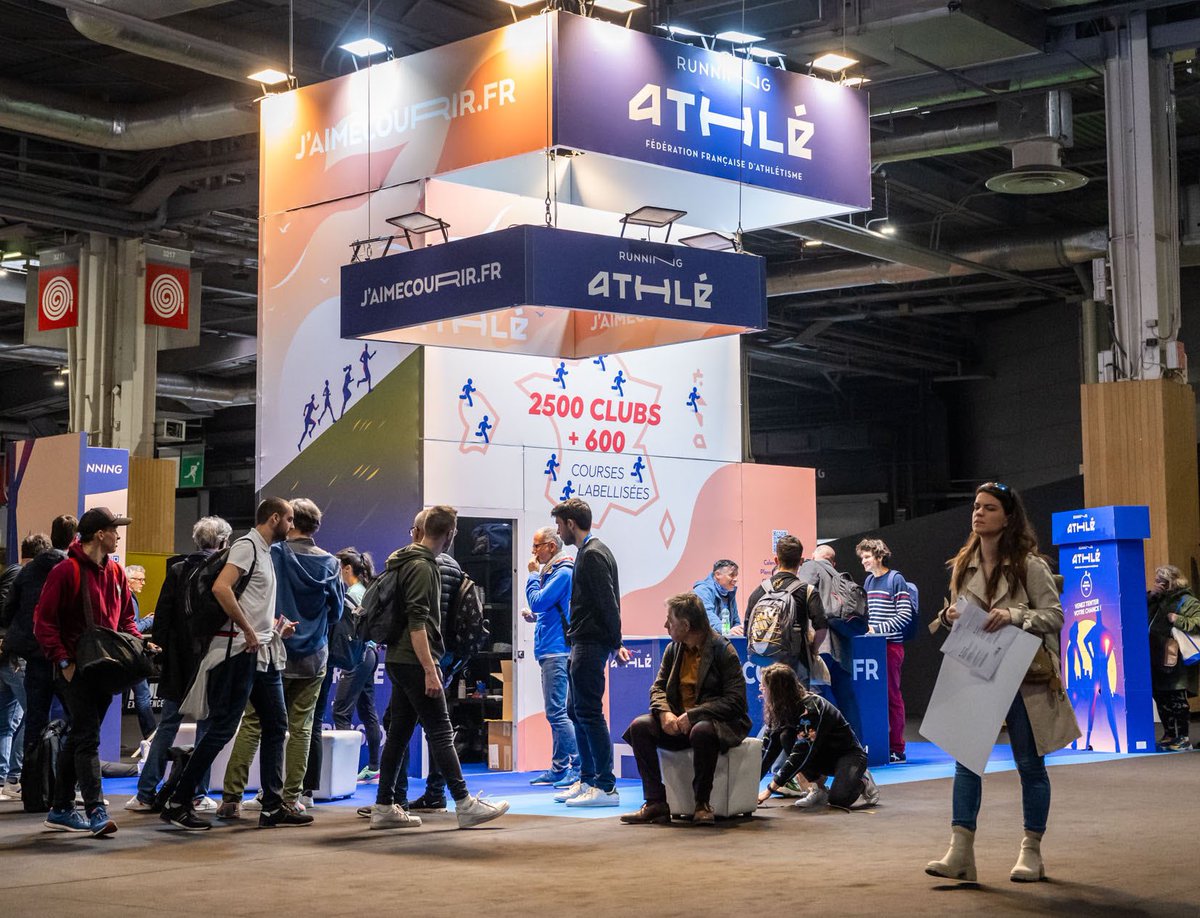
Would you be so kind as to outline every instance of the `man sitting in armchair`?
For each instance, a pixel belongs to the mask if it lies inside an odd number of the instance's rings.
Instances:
[[[667,602],[666,629],[672,641],[665,650],[659,672],[650,690],[650,712],[633,720],[623,738],[632,747],[642,779],[645,803],[638,811],[620,817],[625,824],[669,823],[670,815],[657,752],[659,748],[671,750],[693,749],[694,770],[695,824],[713,825],[715,812],[709,803],[719,754],[739,745],[751,730],[744,679],[738,654],[728,640],[712,630],[703,602],[694,592],[673,595]]]

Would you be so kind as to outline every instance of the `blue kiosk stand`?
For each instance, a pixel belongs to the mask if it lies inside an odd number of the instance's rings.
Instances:
[[[1064,578],[1062,601],[1065,616],[1062,635],[1064,683],[1083,736],[1074,747],[1110,752],[1143,752],[1155,749],[1147,628],[1143,540],[1150,535],[1149,510],[1144,506],[1110,506],[1055,513],[1052,520],[1053,540],[1059,548],[1060,571]]]

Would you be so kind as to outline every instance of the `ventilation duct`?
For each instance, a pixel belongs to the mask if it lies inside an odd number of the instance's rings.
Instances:
[[[1062,144],[1053,140],[1038,140],[1018,143],[1012,146],[1012,169],[987,180],[986,187],[993,192],[1020,195],[1039,195],[1075,190],[1087,184],[1088,178],[1061,165]]]

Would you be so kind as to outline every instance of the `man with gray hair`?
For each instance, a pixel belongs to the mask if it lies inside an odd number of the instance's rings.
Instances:
[[[153,711],[151,694],[148,681],[143,678],[131,688],[134,707],[143,739],[148,739],[153,733],[157,724]],[[146,585],[146,571],[143,565],[129,563],[125,568],[126,577],[129,587],[135,615],[135,624],[143,634],[147,633],[153,628],[153,614],[143,617],[140,607],[139,595]]]
[[[125,805],[126,810],[147,812],[155,809],[155,797],[163,777],[168,751],[173,745],[183,718],[179,708],[189,686],[197,661],[192,653],[191,639],[184,616],[184,601],[189,575],[209,556],[225,548],[232,531],[230,524],[220,517],[208,516],[196,522],[192,530],[192,539],[197,551],[168,559],[166,577],[155,608],[150,639],[161,648],[162,673],[158,686],[158,694],[162,701],[161,720],[145,758],[136,793]],[[214,811],[217,804],[206,796],[207,774],[202,787],[197,789],[195,807],[199,811]],[[197,743],[208,725],[205,720],[197,723]]]
[[[534,655],[541,669],[545,713],[552,732],[552,761],[549,768],[529,783],[565,788],[579,780],[579,755],[574,726],[567,713],[569,648],[566,638],[573,573],[573,559],[565,554],[563,543],[554,526],[537,529],[533,536],[531,557],[528,562],[529,577],[526,586],[527,608],[521,613],[527,622],[535,622]]]

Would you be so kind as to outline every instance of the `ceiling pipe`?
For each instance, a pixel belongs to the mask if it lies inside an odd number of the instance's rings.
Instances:
[[[196,141],[207,141],[255,133],[258,129],[258,115],[251,94],[235,99],[198,96],[125,106],[79,99],[65,94],[0,78],[0,127],[66,142],[115,151],[153,150]]]
[[[1011,272],[1025,272],[1047,270],[1084,263],[1107,253],[1107,229],[1097,228],[1053,235],[1009,237],[973,242],[952,248],[946,253],[960,260],[927,267],[870,260],[818,259],[769,273],[766,292],[772,297],[871,285],[911,283],[939,278],[972,275],[988,268]]]
[[[273,64],[271,60],[262,53],[243,50],[224,43],[204,38],[109,7],[99,6],[87,0],[43,0],[49,4],[65,9],[72,25],[84,36],[98,43],[134,54],[162,61],[244,84],[248,82],[248,75]]]
[[[254,386],[236,387],[225,385],[216,380],[190,377],[176,374],[158,374],[156,390],[156,395],[183,401],[218,404],[223,407],[256,404],[256,394]],[[17,339],[0,339],[0,348],[3,352],[4,360],[45,366],[62,367],[68,364],[66,349],[26,345]]]

